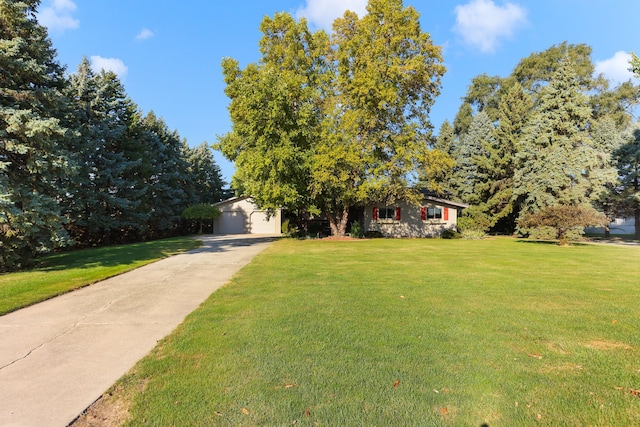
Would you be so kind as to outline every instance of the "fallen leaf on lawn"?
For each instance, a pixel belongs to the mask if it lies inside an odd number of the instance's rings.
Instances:
[[[394,389],[395,388],[398,386],[399,382],[399,380],[396,380],[393,385]]]
[[[245,408],[242,408],[242,413],[246,415],[250,414],[249,413],[249,410]]]
[[[216,411],[215,414],[217,416],[221,417],[224,415],[220,412]]]
[[[310,417],[310,412],[307,408],[305,411],[305,415],[306,417]]]
[[[542,415],[541,414],[537,414],[537,417],[539,420],[542,419]]]
[[[519,404],[516,400],[515,405],[516,408],[517,406],[518,408]]]
[[[612,322],[612,324],[614,324],[619,323],[617,322],[619,321],[614,319]]]
[[[406,297],[403,295],[401,295],[400,298],[403,299]]]
[[[445,407],[442,408],[442,413],[446,415],[447,413],[448,415],[448,409]]]
[[[534,354],[528,354],[528,356],[533,358],[542,359],[542,356],[540,354],[536,353]]]
[[[297,385],[295,384],[286,384],[285,383],[284,388],[288,389],[289,388],[295,387]]]

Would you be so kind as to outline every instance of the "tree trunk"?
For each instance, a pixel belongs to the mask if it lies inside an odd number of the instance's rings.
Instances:
[[[634,210],[634,221],[635,239],[636,239],[640,240],[640,207],[636,207]]]
[[[342,237],[346,235],[346,229],[348,217],[349,206],[343,207],[341,212],[339,211],[334,213],[330,212],[326,212],[326,215],[329,221],[332,236]]]

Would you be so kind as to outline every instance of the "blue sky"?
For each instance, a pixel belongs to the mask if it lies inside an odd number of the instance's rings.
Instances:
[[[259,59],[258,42],[261,36],[258,28],[263,16],[283,11],[307,19],[312,29],[330,29],[332,21],[349,9],[363,16],[367,0],[242,0],[234,2],[183,0],[179,2],[168,0],[42,0],[39,11],[39,21],[47,27],[60,61],[70,73],[75,71],[83,56],[88,56],[94,67],[112,70],[119,75],[130,97],[145,113],[153,110],[193,146],[206,141],[210,143],[230,129],[224,85],[220,64],[223,57],[232,57],[240,61],[242,67]],[[593,49],[592,59],[598,72],[605,74],[615,85],[632,77],[628,70],[629,51],[640,53],[640,40],[636,34],[640,5],[639,0],[404,0],[405,6],[413,6],[420,14],[423,31],[430,33],[434,44],[441,46],[447,71],[442,82],[442,91],[430,114],[436,130],[445,119],[452,121],[472,78],[480,74],[507,76],[520,59],[563,42],[589,44]],[[215,158],[228,182],[235,168],[217,152]]]

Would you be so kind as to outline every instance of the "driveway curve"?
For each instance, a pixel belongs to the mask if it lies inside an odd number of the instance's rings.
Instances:
[[[0,317],[0,426],[66,426],[105,392],[108,388],[177,326],[213,292],[224,284],[256,255],[276,240],[276,236],[223,235],[219,236],[200,236],[204,246],[187,253],[174,256],[24,309]]]

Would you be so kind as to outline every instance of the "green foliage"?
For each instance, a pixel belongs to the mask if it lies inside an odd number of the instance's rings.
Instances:
[[[226,185],[222,177],[222,173],[220,168],[215,161],[212,149],[208,144],[204,142],[194,148],[184,147],[188,168],[193,185],[194,195],[198,203],[216,203],[225,199],[229,196],[223,189]]]
[[[590,207],[575,205],[557,205],[547,207],[534,213],[527,213],[520,218],[519,223],[520,227],[524,229],[544,227],[550,227],[555,230],[555,237],[562,246],[568,243],[568,231],[576,228],[583,229],[586,227],[604,227],[608,222],[606,216]]]
[[[364,231],[362,225],[357,221],[353,221],[351,225],[350,232],[350,236],[356,238],[363,238],[364,236]]]
[[[221,213],[219,209],[215,206],[205,203],[201,203],[194,205],[190,206],[183,210],[181,216],[185,219],[212,220],[220,217]]]
[[[614,158],[616,162],[620,179],[620,186],[616,188],[617,192],[615,193],[614,200],[617,204],[616,212],[620,214],[633,216],[635,220],[635,235],[636,239],[640,239],[640,128],[635,127],[624,135],[622,143],[614,153]]]
[[[440,234],[440,238],[445,239],[458,239],[462,238],[462,234],[459,232],[453,229],[446,229]]]
[[[486,176],[480,168],[487,160],[487,153],[485,146],[491,147],[495,145],[492,125],[488,115],[484,112],[480,112],[473,118],[468,131],[462,138],[456,154],[456,163],[450,184],[453,188],[454,192],[458,199],[470,204],[479,204],[481,195],[475,187],[481,182],[486,181]]]
[[[290,219],[284,219],[286,220],[282,221],[281,227],[281,231],[284,236],[290,237],[294,237],[298,236],[299,232],[299,231],[298,227],[294,224],[292,223]]]
[[[0,271],[19,269],[30,265],[35,255],[72,244],[79,246],[102,245],[155,238],[183,233],[180,214],[185,207],[210,194],[220,196],[222,184],[217,167],[207,150],[196,149],[198,159],[193,167],[186,161],[190,154],[177,132],[169,130],[163,120],[150,113],[144,116],[128,96],[118,77],[111,72],[94,73],[87,58],[83,58],[75,74],[65,77],[63,68],[57,61],[45,28],[38,24],[35,13],[40,1],[0,1],[0,8],[0,150]],[[203,178],[203,169],[211,169],[211,174]]]
[[[59,196],[65,192],[57,184],[65,181],[75,170],[68,157],[69,139],[74,133],[64,125],[69,108],[61,90],[65,86],[64,69],[57,61],[45,28],[39,25],[33,18],[38,2],[2,1],[0,7],[0,107],[0,271],[14,270],[31,265],[36,254],[67,245],[68,239],[64,231],[59,202]]]
[[[517,157],[519,164],[514,179],[514,196],[522,198],[523,212],[534,212],[557,204],[572,205],[587,204],[594,200],[606,189],[606,184],[616,181],[615,171],[600,153],[597,144],[589,133],[591,113],[587,97],[580,91],[579,80],[573,70],[572,64],[567,60],[563,60],[550,83],[542,92],[540,104],[535,110],[526,128]]]
[[[328,219],[333,234],[344,235],[349,207],[372,200],[392,200],[410,193],[407,177],[420,168],[429,176],[436,177],[447,163],[440,154],[427,152],[431,129],[428,117],[429,108],[439,93],[441,77],[444,73],[440,49],[433,45],[429,35],[421,31],[417,12],[400,1],[371,0],[367,6],[368,14],[359,18],[350,11],[336,21],[331,39],[323,32],[310,33],[304,20],[297,22],[287,13],[264,18],[260,28],[264,35],[260,42],[261,61],[241,70],[236,60],[226,58],[222,63],[227,95],[232,100],[229,109],[233,125],[231,132],[219,138],[216,147],[237,166],[232,185],[242,194],[250,194],[262,208],[321,209]]]

